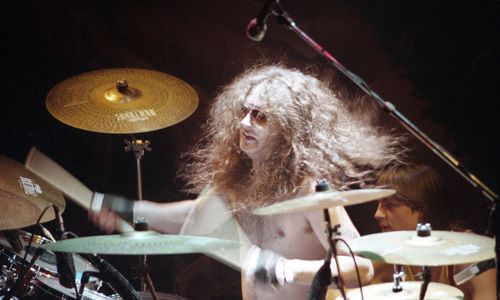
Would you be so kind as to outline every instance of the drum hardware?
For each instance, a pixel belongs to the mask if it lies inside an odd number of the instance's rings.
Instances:
[[[49,204],[54,203],[62,212],[65,207],[65,200],[62,193],[45,180],[32,172],[19,163],[3,156],[0,156],[0,208],[2,212],[0,215],[0,230],[16,229],[30,226],[36,224],[37,220],[41,213]],[[41,223],[52,221],[55,217],[51,210],[42,216]]]
[[[422,272],[422,279],[423,281],[421,287],[419,296],[419,300],[423,300],[425,296],[427,289],[432,277],[431,271],[429,267],[428,266],[424,266]],[[427,237],[431,236],[431,231],[432,229],[430,224],[429,223],[423,224],[418,223],[416,227],[417,236],[420,237]]]
[[[155,130],[174,125],[183,120],[193,113],[198,104],[198,98],[196,92],[185,82],[173,76],[154,71],[141,69],[122,69],[100,70],[77,75],[58,84],[50,91],[46,99],[46,105],[50,113],[61,122],[74,127],[95,132],[114,133],[137,133]],[[138,200],[143,200],[142,184],[141,160],[145,151],[151,151],[150,142],[133,138],[125,141],[125,151],[133,151],[136,160],[137,172]],[[145,283],[141,282],[142,289],[145,290]],[[89,122],[89,116],[94,119]],[[140,259],[146,261],[145,256]]]
[[[418,300],[422,282],[418,281],[404,281],[400,283],[403,291],[395,293],[392,290],[393,283],[389,282],[363,286],[364,299],[369,300]],[[459,289],[450,285],[433,282],[431,282],[428,287],[425,299],[428,300],[464,300],[464,293]],[[346,298],[341,296],[337,297],[336,300],[342,300],[346,299],[351,300],[361,300],[360,289],[356,288],[348,291],[346,294]]]
[[[12,284],[12,288],[7,288],[6,290],[5,299],[11,299],[16,291],[23,296],[33,296],[35,291],[36,278],[40,275],[40,268],[35,267],[34,276],[30,277],[27,283],[23,281],[32,269],[38,259],[47,252],[40,247],[43,241],[41,236],[32,234],[29,238],[27,246],[24,250],[23,262],[27,261],[28,254],[32,256],[32,257],[28,264],[21,264],[19,272]],[[51,203],[45,207],[35,223],[41,225],[41,221],[48,210],[52,207],[57,221],[61,217],[59,208],[53,203]],[[12,245],[12,232],[8,232],[6,237],[9,245]],[[20,251],[16,242],[22,243],[16,236],[14,251]],[[37,248],[32,248],[34,244]],[[62,229],[62,221],[60,225]],[[21,245],[21,249],[23,249],[22,244]],[[58,269],[60,268],[58,262]],[[42,226],[43,229],[46,229]]]
[[[32,258],[27,265],[21,264],[20,267],[19,274],[17,274],[17,270],[13,269],[15,274],[11,286],[6,288],[4,297],[3,299],[7,300],[11,299],[14,295],[14,293],[18,293],[22,296],[33,296],[35,291],[36,278],[40,273],[39,268],[35,267],[35,270],[31,269],[34,265],[36,260],[42,255],[43,249],[37,247],[35,251],[32,256]],[[33,241],[38,246],[40,245],[39,241],[40,241],[42,237],[33,235],[30,239],[23,258],[25,262]],[[34,275],[28,278],[28,282],[22,282],[27,276],[30,271],[34,271]]]
[[[89,282],[90,277],[94,277],[99,278],[109,283],[116,291],[119,295],[124,297],[124,299],[141,299],[140,295],[135,291],[133,287],[125,277],[117,270],[110,264],[102,258],[94,254],[92,255],[85,255],[89,260],[94,262],[94,265],[98,266],[99,272],[89,271],[83,272],[81,279],[81,283],[79,293],[79,295],[83,296],[85,291],[85,285]]]
[[[26,263],[28,254],[32,255],[32,257],[28,264],[21,264],[19,274],[16,278],[12,285],[12,288],[6,290],[6,293],[4,299],[9,300],[14,296],[14,292],[16,292],[20,289],[21,295],[33,296],[35,289],[34,290],[35,279],[39,274],[39,268],[37,268],[34,274],[27,283],[22,282],[35,264],[36,260],[45,252],[40,246],[43,240],[42,236],[36,235],[31,235],[28,242],[27,246],[24,250],[24,255],[22,261]],[[39,224],[47,211],[49,211],[49,207],[55,207],[55,204],[51,203],[42,210],[42,211],[35,224]],[[30,251],[32,251],[34,244],[36,247],[34,253]]]
[[[385,263],[402,265],[439,266],[466,264],[487,260],[495,257],[494,248],[494,239],[473,233],[467,232],[462,232],[442,231],[434,230],[430,236],[419,236],[413,231],[397,231],[372,234],[360,237],[349,241],[349,245],[355,253],[375,261],[380,261]]]
[[[185,82],[173,76],[156,71],[134,68],[117,68],[115,69],[105,69],[93,71],[74,76],[61,82],[51,89],[46,98],[46,106],[50,114],[63,123],[73,127],[94,132],[118,134],[127,134],[152,131],[164,128],[181,122],[193,113],[198,104],[198,97],[194,89]]]
[[[152,151],[149,140],[145,140],[135,139],[132,135],[132,140],[125,140],[125,148],[124,148],[126,152],[132,151],[136,160],[137,184],[137,190],[138,196],[137,200],[143,200],[142,185],[142,175],[141,160],[144,155],[145,151]],[[145,276],[140,276],[140,285],[142,291],[146,291],[147,284],[144,280]],[[147,257],[145,255],[139,258],[140,262],[139,263],[140,266],[146,266]],[[135,224],[137,230],[137,226],[140,222]],[[154,294],[153,297],[156,300],[157,298]]]
[[[401,271],[398,271],[398,266],[396,265],[394,265],[393,284],[392,291],[396,293],[402,291],[402,288],[401,283],[404,279],[405,275],[404,270],[404,266],[401,266]]]
[[[125,151],[128,152],[132,151],[136,160],[137,172],[138,201],[143,199],[142,186],[141,160],[144,155],[145,151],[152,152],[151,143],[149,140],[143,140],[137,139],[132,135],[132,140],[124,139],[125,145]]]
[[[93,253],[105,254],[138,255],[165,254],[173,254],[204,253],[211,250],[219,250],[236,248],[240,245],[235,242],[206,237],[175,235],[164,235],[151,231],[135,231],[117,235],[93,236],[62,240],[53,243],[41,245],[43,249],[54,251],[82,253],[85,254],[95,254]],[[145,278],[146,283],[150,292],[155,292],[146,263],[141,270],[141,276]],[[108,267],[97,264],[99,269]],[[126,284],[121,281],[122,286]]]
[[[364,236],[350,241],[350,247],[356,253],[373,260],[400,265],[418,265],[423,266],[418,298],[413,298],[423,300],[427,294],[431,278],[431,266],[439,266],[471,263],[484,260],[495,256],[493,249],[494,239],[470,233],[439,231],[432,231],[431,224],[426,224],[417,224],[416,231],[396,231]],[[404,282],[400,281],[405,272],[397,272],[396,265],[393,277],[392,290],[395,295],[404,291]]]
[[[224,250],[237,248],[241,245],[236,242],[232,241],[200,236],[178,235],[162,234],[152,231],[146,231],[144,232],[130,232],[121,234],[111,235],[92,236],[61,240],[54,243],[43,244],[41,247],[46,250],[66,252],[91,254],[95,253],[111,255],[147,255],[180,254],[206,253],[210,251]]]
[[[326,298],[327,288],[332,282],[331,268],[330,265],[332,255],[335,261],[337,269],[336,284],[342,296],[345,297],[345,286],[341,274],[340,263],[339,265],[337,250],[337,241],[343,241],[340,237],[340,233],[338,230],[341,225],[339,224],[332,226],[330,215],[328,209],[329,206],[323,208],[323,214],[325,222],[325,234],[330,248],[328,250],[323,264],[315,275],[308,292],[308,300],[321,300]],[[315,189],[317,194],[326,192],[330,189],[328,183],[323,180],[317,182]]]
[[[6,238],[4,239],[0,238],[0,258],[2,262],[2,274],[0,274],[0,293],[4,295],[3,299],[7,299],[6,295],[16,299],[27,297],[45,298],[50,295],[50,298],[59,299],[69,297],[77,299],[74,289],[68,289],[60,285],[58,279],[59,275],[56,263],[54,252],[43,250],[40,246],[46,243],[52,243],[52,241],[38,235],[19,230],[16,230],[18,237],[22,244],[22,249],[19,251],[12,247]],[[81,274],[85,271],[96,270],[91,263],[83,259],[75,253],[73,257],[77,274]],[[101,283],[93,279],[90,284],[86,285],[85,290],[86,294],[98,294],[97,290],[101,287]],[[95,297],[86,299],[110,299],[101,294],[101,298]],[[15,284],[18,279],[20,280],[16,287]]]
[[[280,202],[256,209],[252,212],[257,215],[268,215],[301,212],[324,209],[337,206],[346,206],[359,204],[374,200],[387,197],[395,193],[395,190],[391,189],[355,189],[357,190],[339,191],[333,191],[329,190],[325,191],[320,191],[313,194],[285,201]]]

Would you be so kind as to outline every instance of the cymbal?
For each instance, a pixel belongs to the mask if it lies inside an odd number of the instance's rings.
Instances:
[[[27,169],[21,164],[6,157],[0,155],[0,209],[3,211],[0,215],[0,230],[15,229],[24,227],[34,225],[44,208],[53,203],[58,207],[61,212],[65,210],[65,199],[61,192],[55,188],[43,179]],[[53,209],[48,209],[42,218],[40,222],[46,222],[54,219],[55,215]]]
[[[400,284],[403,290],[399,292],[393,292],[392,288],[394,284],[392,282],[375,284],[362,287],[364,298],[366,300],[377,300],[381,299],[390,300],[418,300],[420,295],[420,289],[423,282],[411,281],[400,282]],[[463,299],[464,295],[460,289],[449,285],[433,282],[428,285],[425,295],[425,300],[452,300]],[[359,288],[347,291],[346,295],[349,300],[362,300]],[[342,295],[335,300],[343,300]]]
[[[349,245],[354,252],[373,260],[393,264],[428,266],[437,266],[463,264],[477,262],[493,258],[495,256],[494,249],[494,240],[488,237],[468,232],[432,231],[430,236],[424,237],[417,236],[416,231],[394,231],[368,235],[355,239],[349,241]]]
[[[36,223],[36,221],[41,213],[41,210],[33,203],[23,198],[21,198],[11,193],[0,190],[0,209],[2,210],[2,214],[0,214],[0,230],[4,230],[15,229],[30,226]]]
[[[63,252],[86,253],[112,254],[123,255],[141,255],[164,254],[177,254],[200,253],[206,252],[210,250],[220,250],[231,249],[239,247],[239,243],[231,241],[199,236],[177,235],[169,235],[161,234],[151,231],[143,232],[130,232],[118,235],[91,236],[58,241],[53,243],[42,245],[42,248],[49,250]]]
[[[156,130],[170,126],[182,121],[192,114],[198,105],[198,97],[194,89],[185,82],[173,76],[155,71],[143,69],[129,68],[115,68],[98,70],[77,75],[63,81],[52,88],[46,99],[46,106],[50,114],[63,123],[73,127],[94,132],[120,134],[138,133]]]
[[[381,198],[387,197],[395,193],[395,191],[391,189],[356,189],[358,190],[338,191],[327,191],[317,192],[313,194],[293,199],[273,204],[268,206],[255,209],[252,213],[259,215],[269,215],[300,212],[324,209],[337,206],[346,206],[359,204]]]

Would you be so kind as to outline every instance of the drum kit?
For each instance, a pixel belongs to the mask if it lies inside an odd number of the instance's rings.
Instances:
[[[432,231],[429,224],[418,224],[416,231],[397,231],[380,233],[363,236],[349,241],[349,246],[353,253],[364,257],[376,262],[398,265],[411,266],[421,266],[423,270],[422,274],[423,282],[407,281],[402,281],[403,273],[395,271],[393,275],[394,281],[389,283],[375,284],[348,291],[345,295],[340,296],[335,300],[358,300],[365,299],[369,300],[388,299],[408,300],[429,299],[465,299],[462,291],[454,286],[426,281],[424,273],[428,272],[430,281],[430,267],[438,267],[468,264],[490,260],[495,257],[493,238],[466,232],[438,231]],[[284,213],[292,213],[313,210],[326,210],[331,207],[340,205],[345,206],[357,204],[389,196],[394,193],[394,190],[365,189],[341,192],[337,191],[322,191],[309,196],[294,199],[255,209],[255,213],[261,215],[270,215]]]
[[[0,299],[16,298],[83,299],[121,299],[119,294],[102,292],[103,281],[96,274],[103,270],[83,254],[145,255],[198,253],[239,247],[238,242],[198,236],[166,235],[148,231],[135,231],[125,221],[119,235],[97,236],[56,240],[45,230],[43,234],[26,232],[20,229],[54,220],[58,214],[46,207],[55,206],[61,213],[65,208],[65,195],[86,209],[91,209],[92,192],[58,165],[33,148],[24,166],[0,155],[0,208],[3,212],[0,216],[0,230],[4,233],[0,240],[0,258],[2,265],[0,276]],[[128,134],[147,132],[171,126],[185,119],[194,112],[198,103],[196,92],[185,82],[172,76],[155,71],[140,69],[106,69],[74,76],[55,86],[49,93],[46,100],[48,111],[61,122],[80,129],[101,133]],[[494,239],[470,233],[435,231],[429,236],[418,236],[412,231],[375,234],[362,237],[348,242],[354,252],[373,260],[391,264],[433,266],[464,264],[494,258]],[[289,200],[254,210],[256,215],[268,215],[301,212],[312,210],[325,210],[331,207],[359,204],[392,195],[393,190],[367,189],[346,191],[323,191],[304,197]],[[369,299],[417,299],[421,284],[417,282],[400,282],[400,292],[394,293],[392,283],[367,286],[362,289]],[[67,288],[60,283],[55,253],[70,253],[74,259],[76,288]],[[444,284],[431,283],[428,287],[426,299],[462,299],[463,295],[458,289]],[[141,200],[140,159],[149,145],[148,141],[134,140],[129,143],[135,152],[138,165],[138,191]],[[153,286],[148,286],[154,299],[181,299],[174,296],[155,294]],[[361,289],[347,292],[347,299],[360,299]],[[140,295],[146,299],[146,293]],[[96,275],[89,278],[88,274]]]

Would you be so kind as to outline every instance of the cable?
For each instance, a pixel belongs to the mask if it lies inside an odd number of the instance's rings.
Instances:
[[[19,275],[17,279],[14,283],[11,289],[6,293],[5,300],[9,300],[13,296],[13,292],[17,289],[28,272],[34,263],[42,253],[42,248],[38,247],[34,253],[32,258],[30,262],[26,265],[23,263],[26,262],[28,253],[32,246],[33,240],[35,235],[31,234],[27,247],[24,249],[25,253],[22,260],[21,267]],[[51,207],[55,204],[51,203],[45,207],[42,211],[35,224],[37,226],[39,225],[42,218],[47,211]],[[23,295],[25,291],[23,288]]]
[[[362,288],[361,279],[359,270],[354,253],[349,245],[345,240],[341,238],[338,238],[335,240],[343,242],[346,245],[353,260],[357,276],[358,284],[358,285],[360,289],[361,299],[364,300],[364,296]],[[339,276],[340,278],[340,274],[339,272]]]

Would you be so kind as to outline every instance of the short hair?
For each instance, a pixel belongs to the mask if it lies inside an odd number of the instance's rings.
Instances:
[[[410,208],[414,211],[422,212],[422,218],[421,222],[430,223],[433,229],[440,230],[449,230],[455,227],[456,221],[453,208],[447,200],[445,192],[443,179],[438,172],[429,166],[422,164],[400,164],[391,167],[382,172],[377,182],[379,186],[389,188],[396,190],[396,194],[392,197]]]

